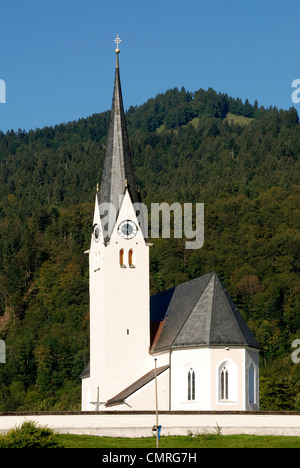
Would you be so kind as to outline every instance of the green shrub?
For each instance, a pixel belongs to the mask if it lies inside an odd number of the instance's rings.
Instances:
[[[64,447],[58,442],[58,437],[50,428],[46,427],[42,427],[38,425],[33,421],[26,421],[19,427],[12,429],[8,432],[6,434],[0,435],[0,448],[60,448]]]

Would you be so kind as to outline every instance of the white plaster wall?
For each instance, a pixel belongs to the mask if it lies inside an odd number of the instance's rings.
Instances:
[[[173,350],[171,354],[171,410],[236,410],[257,409],[257,405],[246,405],[246,377],[245,348],[223,347],[210,348],[194,348]],[[220,368],[225,362],[229,371],[229,398],[225,401],[220,399],[220,382],[219,380]],[[196,387],[195,401],[188,401],[187,396],[187,372],[191,368],[195,371]],[[255,360],[258,367],[257,353],[249,351]]]
[[[210,350],[207,348],[196,348],[194,349],[185,349],[173,350],[171,354],[171,410],[210,410],[211,381],[210,376]],[[196,392],[195,396],[195,400],[188,400],[188,395],[187,391],[188,385],[187,375],[190,368],[194,369],[195,375],[195,388]]]
[[[244,348],[226,347],[220,347],[216,348],[211,348],[211,410],[215,410],[219,411],[224,410],[245,410],[245,353]],[[229,382],[229,397],[228,401],[221,401],[219,391],[219,371],[221,364],[227,362],[228,362],[230,367]]]
[[[124,220],[129,219],[138,224],[128,192],[126,192],[117,222],[107,247],[100,241],[96,243],[92,237],[90,252],[90,365],[90,389],[92,401],[96,401],[98,386],[100,390],[100,401],[106,401],[113,397],[137,380],[153,368],[153,359],[149,354],[150,337],[149,302],[149,247],[145,242],[140,230],[134,238],[129,240],[121,238],[117,233],[118,224]],[[133,259],[135,268],[129,268],[128,259],[128,253],[131,248],[134,252]],[[120,249],[124,249],[124,263],[127,268],[120,268],[119,254]],[[100,223],[96,199],[94,223]]]
[[[187,413],[181,414],[169,412],[159,413],[159,422],[162,426],[162,435],[187,435],[188,432],[197,433],[214,432],[218,425],[222,434],[289,435],[294,436],[300,436],[300,413],[290,414],[247,413],[243,412],[237,414],[212,412],[208,413]],[[38,413],[0,415],[0,431],[4,432],[21,424],[25,421],[36,421],[39,425],[47,426],[58,432],[65,433],[82,434],[117,437],[142,437],[154,435],[151,430],[156,421],[155,410],[149,414],[134,412],[123,413],[119,412],[89,413],[80,412],[73,414],[64,413],[60,414]]]
[[[82,380],[82,393],[81,391],[82,396],[81,399],[82,403],[81,405],[82,411],[89,411],[93,409],[93,408],[90,402],[92,401],[91,396],[90,383],[90,379],[91,378],[87,377],[83,379]]]
[[[163,351],[165,352],[156,353],[152,355],[151,355],[153,362],[152,368],[154,369],[155,365],[155,358],[157,361],[157,368],[160,367],[171,364],[170,363],[170,352],[168,351]]]
[[[259,351],[248,347],[245,351],[245,409],[248,410],[255,410],[255,411],[259,410]],[[255,373],[255,401],[250,403],[249,398],[249,369],[251,363],[253,364]]]
[[[107,408],[108,411],[115,410],[128,411],[132,410],[141,411],[156,411],[156,400],[155,381],[154,379],[144,386],[132,395],[126,399],[126,403],[124,404]],[[157,377],[157,385],[158,403],[158,407],[159,411],[164,410],[169,410],[169,369],[165,371]]]

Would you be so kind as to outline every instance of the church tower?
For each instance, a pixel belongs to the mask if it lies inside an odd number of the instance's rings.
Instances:
[[[82,410],[94,410],[100,408],[100,402],[103,404],[140,378],[142,372],[146,373],[153,362],[149,352],[150,341],[149,294],[149,248],[140,215],[139,196],[136,186],[131,157],[124,112],[120,79],[119,62],[119,47],[116,51],[117,57],[111,116],[104,166],[100,188],[97,186],[91,243],[89,253],[90,302],[90,366],[82,373]],[[117,36],[116,42],[118,47],[120,40]]]

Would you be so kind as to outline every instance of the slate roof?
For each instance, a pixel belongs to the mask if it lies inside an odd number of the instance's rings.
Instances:
[[[81,373],[79,377],[83,379],[84,378],[90,377],[90,363],[88,363],[88,364]]]
[[[152,369],[152,370],[139,379],[121,392],[119,394],[107,401],[106,406],[112,406],[124,403],[125,399],[127,398],[155,378],[155,369]],[[156,369],[156,375],[158,376],[162,373],[169,368],[169,365],[165,365]]]
[[[107,141],[105,160],[99,192],[98,193],[98,203],[112,203],[116,210],[116,214],[118,214],[120,203],[120,197],[123,198],[126,186],[134,203],[140,202],[140,197],[137,190],[133,168],[125,118],[120,78],[119,64],[117,58],[117,64],[115,74],[115,79],[112,104],[111,113],[111,118]]]
[[[152,344],[152,353],[169,349],[200,346],[247,346],[260,349],[259,345],[216,274],[213,272],[151,297],[150,302],[150,311],[151,321],[162,322]]]

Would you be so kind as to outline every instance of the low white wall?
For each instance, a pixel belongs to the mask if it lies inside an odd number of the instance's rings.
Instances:
[[[190,432],[195,433],[201,433],[214,432],[219,427],[223,435],[230,434],[282,435],[300,436],[300,413],[236,412],[196,412],[192,413],[182,412],[161,412],[159,416],[159,423],[162,427],[162,435],[186,435]],[[0,432],[5,432],[11,428],[19,425],[26,421],[36,421],[39,425],[47,426],[61,433],[83,434],[116,437],[142,437],[154,435],[151,430],[155,422],[155,412],[111,412],[107,412],[49,413],[0,413]]]

